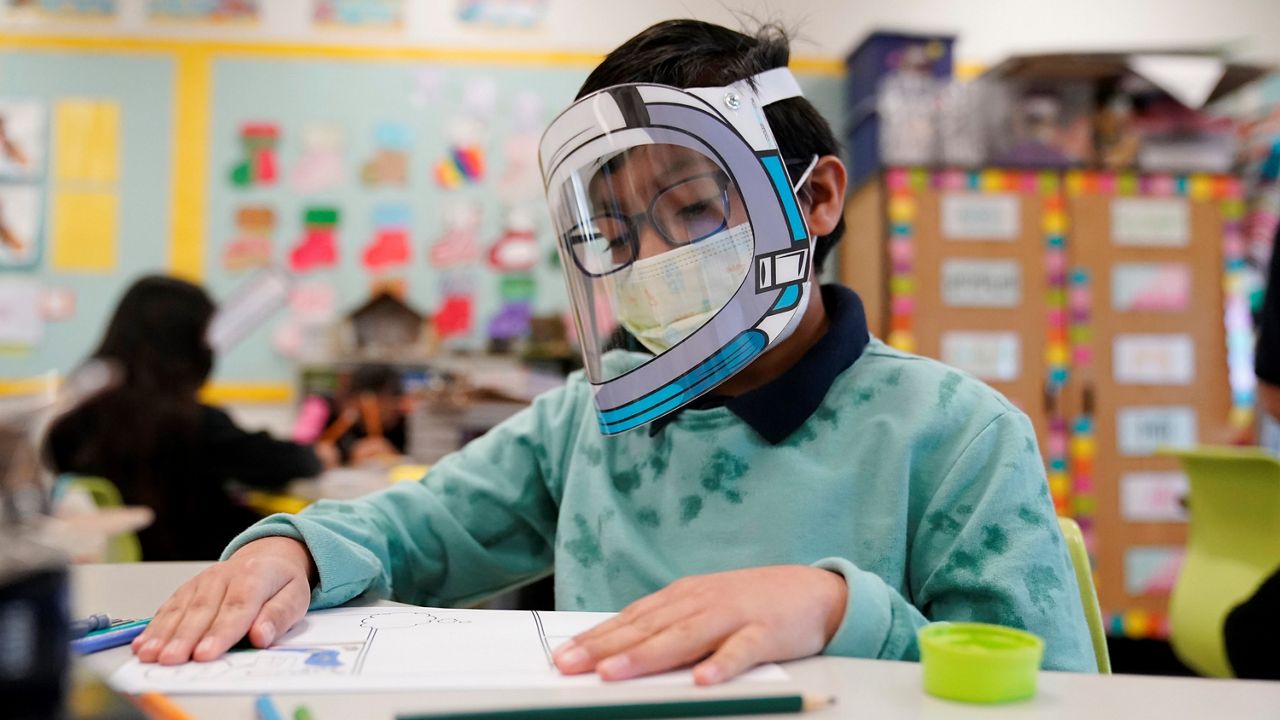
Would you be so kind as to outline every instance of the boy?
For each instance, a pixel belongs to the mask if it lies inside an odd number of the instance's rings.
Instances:
[[[133,648],[142,661],[213,660],[246,633],[260,647],[280,636],[311,607],[333,606],[366,591],[421,604],[464,604],[555,570],[557,606],[575,610],[621,610],[619,615],[559,648],[554,660],[565,673],[597,672],[611,681],[692,664],[698,684],[722,682],[758,663],[817,654],[916,659],[915,630],[931,620],[983,620],[1028,628],[1046,639],[1046,668],[1095,669],[1074,576],[1053,513],[1033,432],[1027,418],[985,385],[932,361],[897,352],[869,337],[860,301],[852,291],[813,280],[842,228],[846,175],[832,134],[785,69],[789,51],[779,31],[750,36],[697,21],[668,21],[650,28],[618,48],[588,77],[577,102],[551,124],[541,145],[544,176],[587,371],[433,468],[425,478],[355,502],[318,504],[300,515],[267,518],[232,543],[222,562],[178,589]],[[614,325],[620,325],[654,355],[605,350]]]

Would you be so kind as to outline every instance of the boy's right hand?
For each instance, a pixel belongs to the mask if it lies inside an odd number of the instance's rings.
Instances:
[[[208,568],[181,586],[159,609],[145,631],[132,641],[133,652],[143,662],[157,662],[167,665],[183,663],[190,659],[203,662],[216,659],[247,635],[255,647],[267,647],[301,619],[309,607],[312,580],[316,573],[313,560],[304,544],[287,537],[268,537],[246,544],[225,561]]]

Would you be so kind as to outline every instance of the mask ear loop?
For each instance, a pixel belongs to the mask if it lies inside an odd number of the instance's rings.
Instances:
[[[801,191],[820,159],[818,155],[814,154],[810,162],[803,173],[793,185],[793,190],[798,197]]]

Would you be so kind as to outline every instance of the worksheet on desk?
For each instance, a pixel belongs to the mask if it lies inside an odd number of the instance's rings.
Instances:
[[[276,644],[267,649],[234,651],[212,662],[165,666],[130,661],[112,676],[110,684],[121,691],[190,694],[504,688],[566,688],[604,685],[595,674],[564,676],[555,669],[550,654],[564,641],[610,617],[607,613],[437,609],[403,606],[332,609],[310,612]],[[686,670],[634,680],[629,683],[675,687],[693,685],[691,673]],[[788,679],[786,673],[775,664],[759,667],[734,682],[775,682]]]

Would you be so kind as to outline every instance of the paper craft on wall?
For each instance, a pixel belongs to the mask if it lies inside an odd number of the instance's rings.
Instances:
[[[1018,238],[1020,222],[1020,205],[1019,196],[1009,193],[978,194],[974,193],[946,193],[941,196],[941,235],[948,240],[969,240],[1012,241]]]
[[[0,270],[13,269],[30,269],[38,264],[41,254],[41,191],[38,185],[12,185],[0,184]]]
[[[475,184],[484,180],[486,164],[483,134],[483,125],[475,120],[459,118],[452,123],[449,130],[450,146],[447,155],[434,165],[434,176],[437,184],[442,188],[451,190],[459,188],[464,184]]]
[[[373,214],[374,238],[362,253],[362,263],[369,272],[378,272],[394,267],[406,265],[410,259],[410,246],[409,237],[410,211],[408,205],[398,204],[376,206]]]
[[[530,301],[534,299],[537,289],[537,281],[532,275],[524,274],[509,274],[502,277],[499,282],[499,296],[505,301]]]
[[[434,328],[439,338],[444,340],[469,334],[473,328],[474,304],[474,281],[470,276],[459,273],[448,273],[442,279],[442,300],[433,319]]]
[[[534,268],[540,259],[538,243],[529,218],[521,217],[512,217],[503,235],[491,246],[488,258],[490,266],[500,272],[523,272]]]
[[[1121,515],[1128,522],[1186,522],[1187,510],[1184,503],[1188,493],[1188,481],[1186,476],[1179,472],[1132,472],[1123,474],[1120,479],[1121,501]]]
[[[470,27],[500,29],[511,29],[532,30],[542,25],[547,11],[547,0],[457,0],[458,4],[457,18],[462,25]]]
[[[118,265],[118,197],[112,192],[60,190],[54,193],[52,212],[51,253],[50,268],[64,272],[112,273]]]
[[[340,217],[338,209],[329,206],[307,208],[304,213],[304,233],[299,243],[290,250],[289,261],[291,269],[298,273],[305,273],[315,269],[337,266],[338,258],[338,248],[337,233]]]
[[[1139,312],[1184,312],[1190,307],[1191,281],[1190,267],[1182,263],[1118,263],[1112,267],[1111,284],[1112,308],[1120,312],[1132,311]]]
[[[47,322],[61,322],[69,320],[75,316],[76,306],[76,294],[71,288],[44,288],[41,293],[40,300],[40,315]]]
[[[27,21],[32,19],[56,21],[77,20],[92,20],[97,21],[108,20],[117,14],[117,0],[4,0],[0,5],[3,10],[2,17],[9,19]]]
[[[278,125],[271,122],[250,122],[242,125],[239,132],[242,158],[233,168],[230,175],[231,183],[236,187],[265,186],[274,185],[279,174],[278,149],[281,133]]]
[[[270,264],[273,253],[273,238],[276,226],[276,218],[273,209],[267,206],[252,205],[240,207],[237,211],[235,218],[236,236],[223,250],[223,266],[227,269],[233,271],[264,267]]]
[[[1127,549],[1124,557],[1125,579],[1125,591],[1132,596],[1151,594],[1167,594],[1171,592],[1176,581],[1184,558],[1184,549],[1176,546],[1134,546]]]
[[[982,380],[1010,382],[1019,378],[1021,353],[1019,335],[1013,332],[975,332],[954,331],[942,333],[941,341],[941,358],[943,362],[965,371]]]
[[[941,263],[941,292],[943,304],[953,307],[1012,308],[1021,305],[1021,266],[1016,260],[990,260],[949,258]]]
[[[1186,198],[1118,197],[1111,200],[1111,231],[1113,243],[1118,246],[1162,247],[1186,247],[1190,239],[1190,210]]]
[[[292,317],[304,325],[326,325],[334,319],[336,310],[336,290],[332,283],[324,282],[299,282],[292,287],[289,294],[289,307]]]
[[[301,193],[309,194],[331,189],[342,185],[344,173],[343,151],[344,139],[343,129],[336,125],[314,123],[304,126],[301,133],[302,152],[292,171],[294,189]]]
[[[360,175],[362,183],[369,187],[390,186],[404,186],[408,184],[409,161],[408,156],[411,140],[409,129],[403,123],[385,122],[378,125],[375,130],[375,154],[363,164]]]
[[[427,252],[429,264],[438,269],[446,269],[473,263],[479,258],[479,247],[477,236],[483,214],[483,207],[470,203],[452,203],[445,206],[442,213],[446,227],[444,233],[432,242]]]
[[[1126,456],[1148,456],[1163,447],[1188,447],[1196,444],[1198,436],[1197,417],[1194,408],[1187,406],[1121,407],[1117,412],[1117,446],[1120,454]]]
[[[260,327],[286,306],[290,294],[291,278],[280,268],[269,268],[256,274],[244,282],[225,298],[220,301],[207,331],[208,342],[216,352],[226,353]]]
[[[54,104],[54,146],[53,151],[54,177],[60,181],[106,184],[115,183],[119,177],[121,111],[117,102],[88,99],[63,99]]]
[[[1191,336],[1182,334],[1122,334],[1115,336],[1113,343],[1113,369],[1116,382],[1126,384],[1171,385],[1189,385],[1194,379],[1195,351]]]
[[[256,23],[259,17],[259,0],[148,0],[148,17],[155,21],[177,21],[193,23]]]
[[[42,288],[36,280],[30,278],[10,277],[0,276],[0,348],[26,349],[35,347],[42,341],[44,332],[44,320],[41,314],[41,299]]]
[[[376,29],[399,29],[404,23],[404,0],[314,0],[312,16],[313,24],[320,27]]]
[[[34,179],[44,175],[45,158],[46,116],[44,104],[37,100],[14,98],[0,98],[0,179]]]
[[[488,325],[488,337],[493,341],[507,342],[521,338],[527,335],[530,329],[532,314],[532,306],[530,302],[524,301],[506,302],[501,308],[491,319]]]

